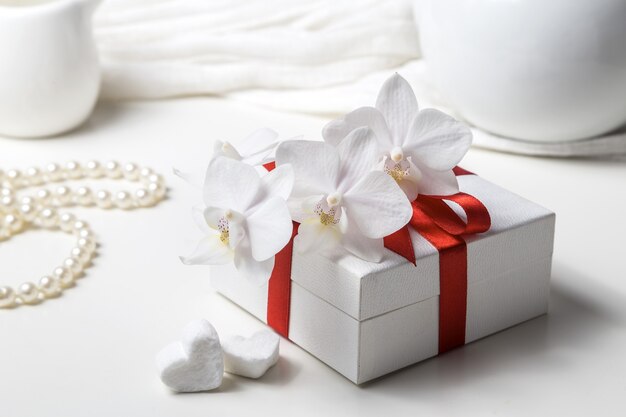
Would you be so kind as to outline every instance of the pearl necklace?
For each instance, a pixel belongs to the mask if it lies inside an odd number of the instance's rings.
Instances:
[[[148,207],[158,204],[166,196],[166,188],[162,177],[148,168],[141,168],[131,163],[121,165],[113,160],[102,165],[96,161],[89,161],[83,166],[75,162],[69,162],[63,166],[56,164],[49,164],[44,170],[34,167],[22,172],[18,170],[0,171],[0,242],[31,228],[38,228],[63,231],[76,237],[76,245],[61,266],[56,267],[50,275],[43,276],[37,284],[27,282],[20,285],[16,291],[8,286],[0,286],[0,308],[9,308],[27,304],[33,305],[50,298],[57,297],[65,289],[73,286],[75,281],[89,265],[97,247],[94,235],[87,223],[66,212],[58,213],[56,208],[76,206],[96,206],[103,209],[116,208],[126,210]],[[16,192],[23,189],[43,186],[68,180],[95,179],[101,178],[114,179],[122,179],[143,184],[133,194],[124,190],[113,194],[106,190],[94,192],[84,185],[73,190],[66,185],[59,185],[52,191],[45,188],[38,188],[34,195],[18,198]]]

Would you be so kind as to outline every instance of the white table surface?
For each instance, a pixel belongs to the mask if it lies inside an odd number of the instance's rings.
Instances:
[[[92,225],[101,244],[94,268],[60,298],[35,306],[0,311],[0,417],[215,416],[391,415],[626,416],[626,163],[622,160],[568,160],[536,159],[472,149],[461,165],[558,213],[550,314],[360,387],[356,386],[290,342],[281,340],[281,360],[263,379],[256,381],[227,376],[221,388],[213,393],[175,395],[162,385],[155,372],[154,355],[161,347],[179,337],[180,329],[193,318],[207,318],[221,334],[248,334],[264,325],[211,290],[206,267],[185,267],[176,257],[190,249],[199,235],[191,221],[188,208],[200,198],[197,191],[171,175],[171,167],[200,167],[208,161],[213,139],[236,139],[261,126],[274,127],[286,137],[302,134],[316,139],[326,119],[278,113],[216,99],[186,99],[164,102],[101,104],[85,127],[59,138],[42,140],[0,139],[0,168],[22,168],[57,161],[113,158],[148,165],[164,173],[170,187],[170,199],[154,209],[130,212],[83,209],[74,211]],[[66,256],[73,241],[61,233],[33,231],[0,243],[0,284],[16,285],[47,273]]]

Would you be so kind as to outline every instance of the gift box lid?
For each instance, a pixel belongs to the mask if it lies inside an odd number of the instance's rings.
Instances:
[[[317,254],[300,254],[297,247],[299,237],[295,237],[292,267],[292,280],[315,295],[357,320],[362,321],[439,295],[439,255],[437,249],[412,229],[411,237],[416,256],[416,266],[394,252],[387,250],[381,263],[372,263],[348,254],[333,259]],[[490,230],[485,233],[466,237],[468,258],[468,286],[483,280],[495,279],[511,271],[552,256],[555,214],[550,211],[517,195],[474,175],[458,176],[460,190],[472,195],[480,200],[489,210],[492,222]],[[452,208],[463,217],[462,211],[451,203]]]

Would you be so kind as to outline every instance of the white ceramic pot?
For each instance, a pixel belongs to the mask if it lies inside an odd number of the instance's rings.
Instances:
[[[469,122],[494,133],[512,138],[547,142],[582,139],[602,134],[626,124],[626,0],[418,0],[415,4],[416,19],[421,38],[422,52],[437,86],[455,109]]]
[[[29,0],[23,1],[0,0],[0,135],[20,137],[37,137],[54,135],[71,129],[82,123],[90,114],[97,98],[100,85],[100,74],[96,49],[92,38],[91,15],[99,0]]]

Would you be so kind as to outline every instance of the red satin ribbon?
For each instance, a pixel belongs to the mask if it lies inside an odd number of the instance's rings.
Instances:
[[[412,203],[413,215],[408,225],[384,239],[385,247],[397,253],[415,265],[416,259],[409,232],[409,225],[425,238],[439,251],[440,275],[439,324],[439,354],[464,344],[467,306],[467,247],[462,235],[486,232],[492,224],[487,209],[477,198],[464,193],[459,193],[451,196],[420,196]],[[286,247],[276,255],[275,266],[269,281],[267,317],[267,324],[288,339],[291,289],[291,265],[293,249],[293,238],[297,233],[299,223],[295,223],[292,238]],[[447,205],[446,200],[458,204],[464,211],[468,220],[464,221]],[[457,175],[472,175],[472,173],[456,166],[453,171]],[[274,162],[264,165],[266,169],[271,170],[275,168]]]
[[[293,221],[293,229],[292,236],[289,242],[275,257],[275,264],[268,285],[268,300],[266,320],[268,325],[274,329],[277,333],[286,338],[289,338],[289,326],[291,291],[291,277],[293,246],[294,237],[298,234],[299,223]]]

